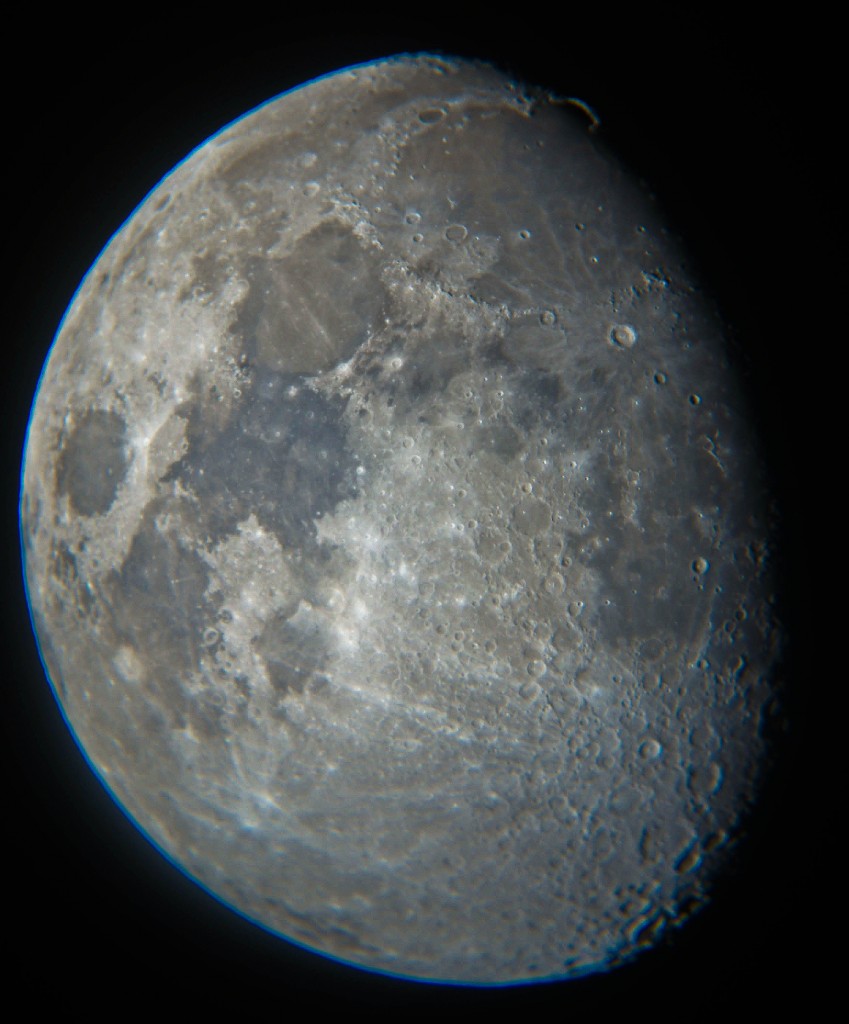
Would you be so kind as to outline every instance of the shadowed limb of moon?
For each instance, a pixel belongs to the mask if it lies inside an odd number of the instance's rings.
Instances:
[[[119,233],[87,277],[60,330],[34,408],[27,450],[22,515],[30,599],[45,662],[65,713],[92,764],[133,819],[186,872],[253,921],[329,955],[390,974],[486,984],[578,975],[627,960],[701,905],[756,789],[773,641],[763,487],[720,332],[649,205],[574,113],[482,66],[422,57],[351,69],[273,102],[218,135],[167,178]]]

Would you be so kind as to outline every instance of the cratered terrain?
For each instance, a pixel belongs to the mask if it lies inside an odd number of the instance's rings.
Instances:
[[[576,976],[626,962],[704,905],[756,796],[773,696],[770,674],[778,642],[772,605],[767,485],[721,326],[652,203],[597,139],[591,110],[476,63],[423,55],[348,69],[272,101],[210,139],[162,182],[109,244],[74,298],[47,362],[30,421],[21,503],[28,594],[45,666],[76,740],[122,808],[173,862],[236,911],[277,934],[360,967],[421,979],[487,984]]]

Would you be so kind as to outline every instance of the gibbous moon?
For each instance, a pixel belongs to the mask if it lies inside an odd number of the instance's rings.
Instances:
[[[512,81],[485,64],[419,55],[347,69],[271,101],[211,138],[162,181],[108,245],[73,298],[49,356],[33,408],[25,456],[21,516],[28,594],[43,661],[64,714],[93,769],[137,826],[182,870],[238,913],[282,937],[361,968],[419,979],[489,985],[568,977],[612,968],[657,943],[707,902],[759,789],[778,635],[772,609],[766,483],[719,322],[648,197],[605,149],[586,106]]]

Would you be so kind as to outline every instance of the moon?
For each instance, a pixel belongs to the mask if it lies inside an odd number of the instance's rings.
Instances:
[[[758,793],[775,693],[771,673],[781,641],[773,609],[768,488],[720,322],[652,201],[603,146],[586,105],[515,81],[487,65],[425,54],[352,67],[271,101],[214,136],[165,178],[112,240],[74,296],[43,372],[28,433],[20,515],[28,591],[42,658],[64,714],[91,766],[129,816],[170,860],[236,912],[276,934],[349,964],[407,978],[491,986],[608,971],[658,943],[707,903]]]

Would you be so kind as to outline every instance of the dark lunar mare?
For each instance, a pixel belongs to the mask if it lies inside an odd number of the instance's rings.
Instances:
[[[188,451],[169,471],[164,480],[180,480],[197,497],[197,510],[213,544],[252,514],[288,548],[314,548],[315,520],[335,508],[341,500],[356,497],[355,473],[358,462],[348,445],[342,416],[346,403],[342,398],[320,394],[311,389],[303,376],[277,373],[244,362],[241,383],[245,393],[235,400],[233,415],[221,430],[209,429],[204,420],[204,403],[216,401],[217,395],[198,395],[179,411],[187,417]]]

